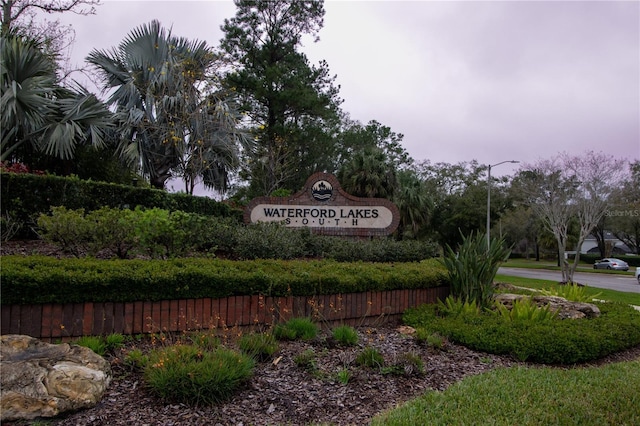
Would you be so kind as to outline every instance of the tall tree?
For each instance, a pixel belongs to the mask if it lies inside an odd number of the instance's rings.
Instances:
[[[339,99],[338,88],[333,85],[335,77],[330,76],[327,63],[323,61],[316,66],[310,65],[306,56],[298,50],[304,36],[311,36],[318,40],[317,35],[323,24],[324,9],[322,1],[258,0],[236,0],[236,17],[226,20],[222,28],[225,36],[220,45],[232,65],[226,77],[229,87],[233,87],[239,95],[252,126],[257,147],[249,156],[245,173],[256,193],[268,194],[278,188],[298,190],[300,184],[309,173],[326,169],[333,152],[331,135],[337,127]]]
[[[69,58],[65,53],[75,40],[75,32],[70,25],[62,25],[58,19],[52,20],[42,18],[42,14],[50,15],[64,13],[72,13],[80,15],[90,15],[95,14],[96,6],[100,5],[100,0],[0,0],[0,18],[1,24],[0,31],[3,35],[12,32],[29,38],[42,40],[42,50],[56,59],[62,66],[58,71],[62,79],[71,72],[64,64]]]
[[[400,214],[400,221],[397,234],[399,239],[410,238],[417,238],[423,229],[427,226],[433,210],[433,203],[426,186],[425,182],[420,179],[417,173],[413,170],[402,170],[398,172],[398,185],[393,197],[393,201],[398,207]]]
[[[520,176],[521,189],[528,199],[531,206],[555,237],[557,241],[562,272],[563,282],[573,282],[573,276],[579,260],[580,250],[585,239],[593,230],[606,212],[608,203],[614,190],[620,183],[622,165],[621,161],[603,153],[587,152],[581,156],[571,155],[564,153],[552,159],[542,160],[530,165],[525,165]],[[579,229],[577,241],[575,247],[576,254],[572,264],[565,259],[565,252],[569,246],[569,228],[573,219],[577,222]]]
[[[615,236],[631,249],[636,254],[640,254],[640,161],[635,161],[628,164],[627,172],[622,183],[613,198],[614,202],[610,205],[605,214],[606,223]]]
[[[184,178],[186,187],[192,191],[197,177],[201,177],[205,185],[218,190],[225,190],[228,184],[228,173],[238,165],[239,145],[246,144],[246,139],[240,130],[239,115],[232,100],[215,82],[212,70],[218,59],[205,42],[173,36],[157,20],[133,30],[118,47],[107,51],[93,50],[87,59],[97,70],[102,78],[105,91],[112,91],[107,103],[115,106],[121,129],[120,155],[139,167],[155,188],[164,188],[165,183],[175,172]]]
[[[345,191],[353,195],[361,197],[393,198],[397,185],[397,172],[394,166],[389,161],[384,152],[376,148],[369,148],[354,154],[351,160],[343,165],[338,172],[337,177]]]
[[[355,154],[364,150],[375,148],[383,152],[386,157],[388,162],[397,170],[403,170],[408,168],[413,165],[414,161],[402,145],[404,135],[400,133],[395,133],[387,126],[385,126],[375,120],[371,120],[364,126],[360,122],[350,120],[347,114],[343,119],[343,129],[338,136],[339,143],[336,149],[335,160],[337,165],[336,170],[344,163],[349,161]]]
[[[32,165],[37,155],[43,155],[63,160],[73,159],[77,145],[86,145],[101,149],[105,143],[105,132],[113,125],[113,117],[109,110],[92,94],[80,86],[71,89],[60,86],[56,74],[56,65],[50,55],[45,54],[39,41],[9,32],[0,36],[0,104],[1,160],[17,161]]]
[[[488,166],[479,164],[476,160],[469,162],[461,162],[456,164],[423,162],[417,165],[416,169],[427,188],[433,203],[433,209],[430,221],[430,227],[436,238],[443,249],[448,245],[454,247],[462,242],[462,236],[486,229],[487,182],[484,176]],[[498,178],[492,177],[492,189],[491,218],[493,223],[499,219],[500,215],[510,207],[510,201],[507,195],[506,186],[508,181],[506,177]]]

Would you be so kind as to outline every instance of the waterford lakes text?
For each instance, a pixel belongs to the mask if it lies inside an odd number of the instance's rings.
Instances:
[[[387,207],[381,206],[306,206],[274,205],[260,204],[253,209],[251,215],[252,222],[259,221],[277,221],[289,226],[353,227],[384,228],[390,225],[393,218],[392,213]]]

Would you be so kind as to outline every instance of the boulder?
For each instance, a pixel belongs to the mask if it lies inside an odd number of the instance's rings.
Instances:
[[[504,293],[495,295],[495,300],[501,303],[509,309],[513,306],[513,302],[516,300],[530,297],[539,307],[543,307],[549,305],[551,310],[557,312],[559,318],[564,319],[594,318],[600,316],[600,309],[595,305],[590,303],[580,302],[573,302],[558,296],[545,296],[539,295],[533,296],[529,296],[517,294]]]
[[[94,406],[102,397],[111,380],[111,369],[109,363],[90,349],[72,344],[50,344],[26,335],[2,335],[0,339],[0,421],[21,420],[28,420],[40,417],[53,417],[65,412]]]

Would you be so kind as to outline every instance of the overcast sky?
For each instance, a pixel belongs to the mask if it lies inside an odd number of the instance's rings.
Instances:
[[[342,109],[364,124],[373,119],[404,135],[403,145],[415,160],[454,163],[475,160],[482,164],[494,164],[506,160],[529,162],[566,152],[604,151],[631,161],[640,158],[640,2],[634,1],[465,1],[326,1],[324,26],[318,43],[307,42],[301,49],[313,64],[325,59],[341,87]],[[72,58],[80,64],[93,48],[109,49],[118,45],[132,29],[156,19],[166,27],[172,27],[174,35],[203,40],[216,48],[223,35],[220,29],[224,19],[236,15],[233,1],[103,1],[95,16],[60,15],[61,22],[72,23],[77,35]],[[511,173],[518,165],[505,164],[491,172],[497,175]]]

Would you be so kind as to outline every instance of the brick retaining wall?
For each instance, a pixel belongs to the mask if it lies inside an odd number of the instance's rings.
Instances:
[[[398,319],[406,309],[425,303],[435,303],[439,298],[444,299],[449,293],[449,287],[326,295],[311,297],[285,297],[235,296],[219,299],[196,299],[168,300],[153,302],[45,304],[33,305],[1,305],[1,334],[24,334],[45,340],[54,340],[87,335],[107,335],[113,333],[121,333],[126,335],[167,331],[177,332],[207,328],[261,325],[269,325],[295,317],[309,317],[331,323],[337,321],[353,325],[372,322],[382,318]]]

